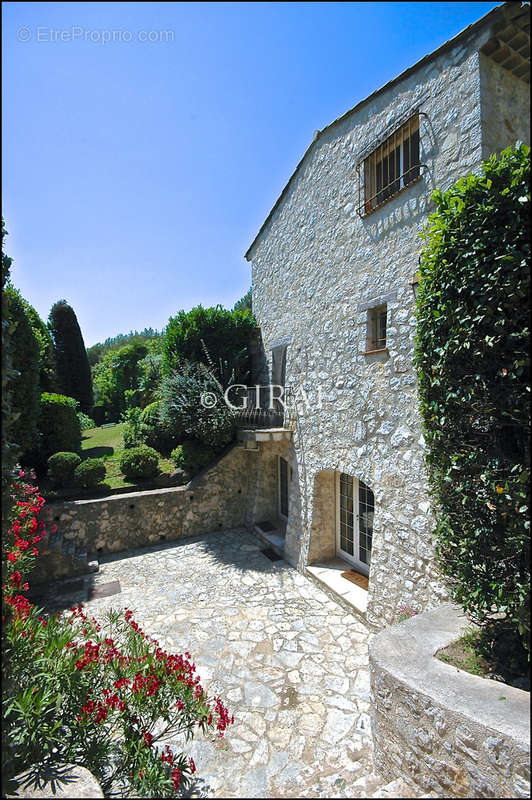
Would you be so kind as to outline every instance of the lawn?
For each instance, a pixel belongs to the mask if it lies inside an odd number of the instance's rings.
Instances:
[[[106,468],[106,475],[103,482],[107,487],[115,489],[120,487],[138,485],[133,481],[127,480],[121,472],[119,464],[123,449],[123,436],[124,422],[113,425],[107,425],[87,430],[82,432],[82,458],[103,458]],[[162,473],[172,473],[176,468],[171,460],[159,455],[159,467]]]

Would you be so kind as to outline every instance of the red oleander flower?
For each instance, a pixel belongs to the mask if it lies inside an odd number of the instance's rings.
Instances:
[[[15,571],[11,574],[10,579],[11,581],[14,586],[19,587],[21,583],[22,579],[22,575],[19,571]]]
[[[174,787],[176,790],[178,788],[181,780],[181,770],[177,767],[172,770],[172,771],[171,775]]]
[[[7,558],[11,563],[14,563],[16,559],[16,557],[15,553],[11,552],[9,552]]]

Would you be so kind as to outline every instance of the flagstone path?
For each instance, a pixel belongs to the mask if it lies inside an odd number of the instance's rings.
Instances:
[[[85,604],[98,618],[106,608],[128,606],[143,629],[172,652],[190,651],[207,694],[219,694],[236,718],[223,739],[211,740],[200,734],[186,749],[194,758],[198,769],[192,795],[210,797],[404,797],[413,796],[392,786],[379,793],[382,783],[372,772],[369,708],[368,631],[364,625],[283,560],[273,562],[261,552],[265,546],[251,533],[240,529],[100,558],[100,572],[91,578],[96,587],[119,580],[121,593],[91,600]]]

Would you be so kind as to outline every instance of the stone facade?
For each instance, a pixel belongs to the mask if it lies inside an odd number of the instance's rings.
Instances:
[[[284,447],[282,442],[266,441],[260,443],[255,452],[236,445],[216,463],[185,486],[115,495],[99,499],[72,501],[47,505],[43,513],[51,523],[55,523],[64,540],[82,548],[92,554],[117,552],[151,544],[218,531],[243,527],[251,528],[257,521],[277,521],[277,457]],[[49,577],[53,576],[53,565],[49,565]]]
[[[252,263],[253,309],[259,323],[266,355],[278,341],[287,341],[286,388],[301,401],[305,390],[311,409],[302,401],[292,407],[293,441],[286,455],[291,464],[290,507],[285,546],[286,558],[300,569],[335,550],[334,472],[343,472],[361,480],[375,492],[375,510],[367,621],[378,627],[393,621],[400,606],[407,605],[419,610],[441,602],[446,595],[435,574],[431,534],[433,525],[424,460],[424,449],[412,360],[415,326],[412,279],[417,270],[422,232],[431,209],[431,195],[434,188],[446,189],[461,176],[477,169],[488,153],[525,138],[527,85],[508,71],[503,75],[505,106],[500,104],[500,67],[491,63],[479,50],[493,36],[498,18],[493,12],[488,21],[463,33],[317,134],[246,256]],[[422,177],[366,217],[358,216],[359,180],[357,169],[374,144],[394,131],[413,110],[420,111],[420,160],[425,166]],[[365,354],[368,309],[387,302],[387,352]]]
[[[468,626],[467,620],[449,603],[380,632],[372,641],[369,650],[372,697],[372,726],[376,769],[386,780],[403,773],[424,792],[433,792],[436,797],[530,797],[530,735],[529,692],[466,673],[435,658],[434,653],[460,637]]]

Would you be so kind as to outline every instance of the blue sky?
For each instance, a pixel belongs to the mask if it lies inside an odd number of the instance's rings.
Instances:
[[[149,326],[160,329],[178,309],[220,303],[230,308],[250,285],[250,267],[243,256],[316,131],[497,5],[491,2],[212,3],[9,3],[3,3],[3,213],[9,233],[6,250],[15,260],[11,279],[45,320],[53,302],[63,297],[74,307],[88,346],[115,334]]]

